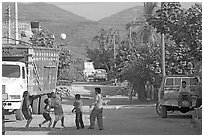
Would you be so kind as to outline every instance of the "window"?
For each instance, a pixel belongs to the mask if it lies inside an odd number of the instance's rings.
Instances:
[[[15,78],[19,78],[20,76],[20,66],[18,65],[13,65],[3,64],[2,67],[2,77],[7,77],[11,78],[9,77]]]
[[[173,79],[175,78],[167,78],[166,81],[165,85],[168,86],[173,86]]]
[[[180,86],[181,84],[181,78],[175,78],[175,84],[176,86]]]
[[[22,67],[22,78],[25,79],[25,67]]]

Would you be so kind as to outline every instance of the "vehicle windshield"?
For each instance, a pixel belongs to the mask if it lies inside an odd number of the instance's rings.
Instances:
[[[192,86],[190,85],[194,85],[193,79],[195,78],[191,77],[168,77],[170,78],[166,78],[165,85],[168,86],[180,86],[182,82],[182,81],[186,81],[187,85]]]
[[[2,77],[17,78],[21,77],[20,76],[20,66],[16,65],[12,65],[4,64],[2,66]]]

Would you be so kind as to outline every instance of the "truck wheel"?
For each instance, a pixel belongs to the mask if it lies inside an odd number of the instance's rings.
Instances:
[[[165,106],[161,106],[161,114],[162,118],[167,118],[167,107]]]
[[[160,102],[157,102],[156,107],[156,111],[159,116],[161,116],[161,108],[162,110]]]
[[[23,120],[24,118],[21,110],[19,109],[15,111],[15,114],[16,120]]]

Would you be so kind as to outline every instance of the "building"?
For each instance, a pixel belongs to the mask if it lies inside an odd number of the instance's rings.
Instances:
[[[18,22],[18,39],[21,41],[29,42],[30,37],[34,34],[32,32],[31,29],[31,25],[30,23]],[[7,39],[9,35],[9,29],[10,27],[10,39],[9,43],[11,44],[15,44],[15,23],[13,22],[11,22],[10,26],[7,25],[9,24],[3,23],[2,24],[2,35],[3,39],[2,40],[2,44],[4,44],[8,43],[8,39]]]

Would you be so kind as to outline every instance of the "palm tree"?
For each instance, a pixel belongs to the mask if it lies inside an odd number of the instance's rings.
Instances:
[[[153,27],[148,24],[146,20],[149,16],[153,15],[155,11],[156,6],[157,8],[157,3],[155,2],[144,2],[144,14],[141,16],[136,18],[131,22],[126,25],[126,29],[129,30],[129,38],[131,43],[132,41],[132,32],[134,32],[136,33],[136,37],[137,41],[139,41],[140,44],[145,44],[149,43],[154,42],[157,40],[158,35]]]

